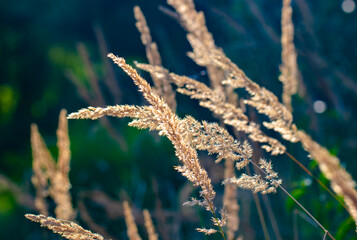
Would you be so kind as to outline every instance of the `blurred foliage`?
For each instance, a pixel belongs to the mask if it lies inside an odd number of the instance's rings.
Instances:
[[[108,1],[86,0],[72,1],[15,0],[0,2],[0,155],[0,172],[33,196],[34,192],[31,182],[30,124],[35,122],[53,154],[57,154],[55,132],[59,110],[65,107],[70,113],[88,105],[80,98],[75,87],[64,75],[69,70],[75,73],[83,85],[89,85],[83,62],[76,49],[76,43],[83,42],[89,50],[90,57],[98,74],[103,74],[103,67],[93,29],[94,24],[102,27],[110,51],[124,57],[131,63],[135,60],[146,62],[145,52],[136,29],[132,10],[134,5],[140,5],[146,17],[154,39],[158,44],[165,66],[173,72],[196,77],[203,70],[194,64],[185,54],[190,50],[184,32],[175,21],[158,10],[158,5],[165,5],[165,1]],[[317,1],[295,0],[293,4],[295,29],[295,39],[304,90],[293,98],[294,118],[297,125],[311,134],[316,140],[338,156],[348,171],[357,179],[357,165],[353,160],[357,153],[357,125],[353,123],[357,116],[357,11],[347,14],[341,10],[341,1]],[[69,121],[72,157],[70,176],[75,207],[84,191],[99,190],[117,200],[128,198],[139,208],[154,209],[159,197],[164,208],[174,212],[181,208],[186,181],[172,169],[177,162],[171,143],[155,134],[127,127],[128,120],[115,120],[111,123],[118,128],[128,144],[128,151],[121,150],[98,121]],[[280,59],[280,21],[281,1],[196,0],[197,8],[205,12],[208,28],[213,34],[218,45],[254,80],[281,96],[281,85],[278,80]],[[290,192],[325,226],[339,239],[355,239],[353,222],[343,207],[303,171],[285,157],[280,157],[273,162]],[[31,211],[17,202],[16,197],[6,188],[0,187],[0,239],[59,239],[24,219],[24,213]],[[241,233],[248,239],[264,239],[251,193],[246,191],[239,191],[241,210]],[[285,196],[279,193],[268,197],[276,216],[283,239],[293,239],[293,219],[297,206]],[[128,77],[117,69],[115,70],[123,96],[123,103],[143,104],[142,98]],[[178,95],[178,115],[191,114],[200,119],[215,120],[206,110],[198,107],[198,103]],[[300,145],[287,144],[288,150],[328,186],[328,182],[319,172],[315,161],[309,160]],[[301,214],[297,214],[299,235],[303,239],[313,239],[321,237],[319,230]],[[114,222],[99,217],[102,213],[93,214],[100,224],[106,225],[113,235],[126,239],[124,222],[118,218]],[[178,239],[201,239],[201,234],[192,233],[192,222],[182,222],[175,233]],[[313,109],[313,104],[317,99],[327,103],[327,110],[319,115]],[[199,224],[206,225],[208,217],[195,209]],[[204,161],[211,174],[220,172],[210,165],[210,160]],[[173,218],[170,223],[177,224],[177,219]],[[159,185],[158,190],[154,190],[156,181]]]

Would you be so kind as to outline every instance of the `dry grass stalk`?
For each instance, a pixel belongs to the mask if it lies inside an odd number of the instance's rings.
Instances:
[[[48,214],[48,207],[45,198],[49,195],[52,197],[56,204],[55,212],[56,217],[67,220],[73,219],[74,215],[69,191],[71,187],[68,175],[70,169],[69,165],[71,155],[69,146],[70,144],[68,134],[68,123],[66,117],[67,113],[66,110],[62,110],[59,119],[59,126],[57,132],[58,139],[57,144],[59,151],[57,165],[41,136],[36,125],[34,123],[31,127],[31,141],[33,156],[33,169],[34,173],[32,179],[32,181],[36,189],[36,193],[35,206],[41,214]]]
[[[250,190],[254,193],[256,193],[260,192],[265,193],[264,191],[268,188],[268,184],[258,175],[248,176],[250,175],[243,174],[238,178],[234,178],[230,179],[225,182],[227,185],[227,183],[236,184],[236,185],[241,187],[241,188]]]
[[[256,124],[248,124],[248,117],[230,101],[236,97],[227,95],[231,90],[222,88],[221,80],[232,88],[243,87],[251,94],[251,99],[244,101],[270,118],[271,122],[264,122],[265,126],[281,133],[284,138],[292,142],[301,141],[304,147],[319,163],[320,168],[330,181],[335,192],[344,196],[351,215],[357,223],[357,194],[352,177],[341,167],[338,159],[330,155],[327,150],[316,143],[306,133],[298,131],[292,120],[291,112],[287,109],[290,104],[294,86],[289,78],[297,73],[296,54],[293,43],[293,26],[291,20],[290,0],[284,0],[282,23],[283,62],[280,79],[284,84],[284,107],[273,93],[259,86],[250,79],[215,46],[212,36],[206,28],[203,13],[196,13],[192,0],[168,0],[169,4],[175,7],[181,18],[181,23],[189,33],[188,37],[194,52],[189,54],[199,65],[206,66],[211,80],[212,89],[195,80],[170,73],[161,67],[161,59],[156,46],[152,41],[144,16],[138,6],[134,9],[137,25],[151,65],[137,64],[141,68],[149,71],[153,77],[157,92],[162,98],[157,95],[146,81],[130,66],[122,59],[111,54],[107,55],[131,77],[150,105],[142,107],[125,105],[109,106],[105,108],[88,107],[68,116],[68,118],[98,119],[105,116],[130,117],[134,119],[129,125],[141,128],[148,128],[168,137],[173,144],[182,166],[174,167],[178,171],[196,186],[201,188],[200,194],[203,200],[192,199],[186,205],[201,205],[214,214],[213,222],[223,234],[221,227],[227,225],[227,238],[233,240],[239,224],[238,212],[239,208],[236,197],[236,186],[265,194],[275,192],[277,187],[281,187],[281,180],[277,178],[277,173],[273,171],[271,163],[260,159],[260,170],[266,174],[264,178],[259,175],[250,176],[243,174],[237,179],[234,175],[234,161],[238,171],[251,162],[252,150],[247,142],[241,145],[229,135],[228,131],[217,124],[197,121],[191,117],[180,119],[163,99],[166,85],[159,81],[168,78],[178,86],[178,91],[199,100],[201,105],[208,108],[226,123],[248,134],[252,140],[269,144],[262,146],[273,154],[283,153],[285,148],[280,142],[265,135]],[[34,158],[34,176],[32,180],[37,190],[37,207],[40,211],[47,212],[45,199],[49,193],[57,204],[55,216],[66,219],[74,216],[69,193],[70,185],[68,178],[70,155],[67,120],[65,118],[66,112],[62,110],[57,132],[59,153],[57,166],[34,124],[31,128],[32,132],[31,139]],[[220,219],[216,218],[213,202],[215,195],[210,179],[198,160],[196,149],[218,155],[216,162],[226,159],[224,206]],[[85,230],[75,223],[44,216],[27,214],[27,218],[36,222],[69,239],[105,239],[98,234]],[[130,240],[141,240],[128,202],[124,202],[123,207]],[[158,240],[149,212],[144,210],[145,225],[150,240]],[[217,233],[216,229],[197,228],[197,231],[209,234]],[[97,84],[94,72],[89,72],[92,86]],[[48,180],[51,184],[48,188]]]
[[[98,25],[94,25],[94,31],[98,44],[100,51],[101,58],[104,64],[105,70],[105,74],[103,80],[109,91],[114,99],[116,103],[120,102],[122,95],[121,91],[119,87],[118,82],[115,76],[114,70],[112,66],[111,61],[107,58],[108,48],[103,32],[102,28]]]
[[[154,118],[157,122],[157,126],[153,125],[152,127],[156,127],[160,135],[166,135],[173,144],[176,150],[176,154],[183,164],[183,166],[175,167],[182,175],[186,177],[196,186],[200,186],[202,190],[201,193],[208,205],[212,207],[215,194],[209,178],[206,171],[201,166],[198,159],[196,151],[188,145],[182,137],[180,133],[182,133],[182,123],[180,120],[165,103],[163,100],[153,93],[149,84],[145,80],[141,78],[133,68],[128,65],[126,65],[124,60],[116,57],[114,55],[110,55],[114,62],[118,64],[133,80],[135,84],[139,86],[139,90],[143,93],[144,96],[153,107],[152,114],[154,114]],[[137,123],[140,128],[141,127],[141,123],[147,124],[144,118],[142,122],[138,120],[132,123],[134,127]]]
[[[248,7],[252,14],[259,23],[259,24],[264,31],[270,38],[270,39],[276,43],[280,42],[279,41],[279,37],[278,35],[272,26],[272,24],[269,24],[266,19],[264,14],[257,3],[258,2],[252,1],[248,1],[244,2],[246,3]]]
[[[103,108],[96,108],[90,107],[69,115],[69,118],[88,118],[95,119],[107,115],[119,117],[131,117],[135,119],[129,125],[141,128],[149,128],[153,130],[159,130],[159,135],[166,135],[171,141],[175,147],[177,156],[184,165],[175,168],[196,185],[201,187],[201,195],[205,200],[194,200],[189,203],[204,206],[214,214],[214,209],[211,204],[215,194],[211,186],[210,180],[204,170],[201,171],[195,148],[199,149],[204,147],[194,143],[195,136],[192,132],[186,135],[182,135],[187,128],[187,123],[193,122],[188,118],[181,120],[173,113],[161,98],[154,94],[147,82],[138,75],[136,71],[126,64],[124,60],[109,53],[109,56],[116,63],[130,76],[151,105],[146,107],[126,106],[115,106]],[[175,7],[181,18],[181,24],[189,31],[188,38],[193,48],[193,53],[188,53],[198,64],[207,67],[214,66],[223,71],[225,79],[223,83],[235,88],[244,87],[251,95],[251,99],[244,101],[270,118],[271,122],[264,122],[265,126],[281,133],[284,138],[292,142],[300,140],[296,135],[297,129],[292,122],[292,114],[285,106],[280,103],[274,94],[258,85],[248,78],[241,69],[230,61],[219,48],[215,46],[211,35],[205,26],[203,13],[196,13],[192,0],[169,0],[169,3]],[[244,175],[239,178],[233,178],[227,181],[252,190],[264,193],[274,192],[280,183],[275,172],[271,171],[271,165],[264,161],[260,161],[260,166],[267,174],[264,180],[261,176],[248,176]],[[246,156],[235,165],[239,169],[249,163],[250,159]],[[205,147],[209,152],[221,154],[216,148]],[[215,217],[215,223],[219,225],[224,223],[223,218],[220,220]],[[192,90],[191,86],[187,85],[187,91]],[[206,233],[211,230],[201,230]],[[196,126],[195,123],[188,126]],[[206,95],[203,90],[202,96]],[[219,132],[219,136],[224,135]],[[214,127],[215,131],[219,128]]]
[[[137,22],[136,21],[136,26],[141,35],[141,40],[143,44],[146,48],[146,53],[149,63],[153,65],[160,65],[162,64],[160,55],[158,51],[158,48],[156,43],[152,41],[152,36],[151,38],[150,30],[147,24],[145,17],[142,12],[139,6],[135,6],[134,9],[134,15]]]
[[[102,226],[96,223],[91,216],[89,211],[86,206],[83,200],[82,200],[78,202],[78,212],[79,210],[81,220],[85,222],[86,224],[91,230],[96,232],[104,237],[108,239],[115,240],[115,238],[111,237],[109,233],[106,231],[105,227]]]
[[[198,39],[191,38],[189,40],[195,51],[189,55],[200,65],[205,66],[213,63],[216,64],[226,72],[226,78],[223,83],[235,88],[245,88],[252,97],[248,100],[243,101],[247,104],[257,109],[259,113],[265,114],[270,118],[270,122],[263,122],[264,126],[270,129],[272,129],[280,133],[284,139],[292,142],[296,142],[299,140],[295,135],[297,128],[292,122],[292,114],[285,106],[280,103],[278,99],[273,93],[257,84],[247,77],[243,71],[228,58],[225,55],[220,49],[205,49],[203,44],[196,40]]]
[[[57,131],[57,138],[58,156],[57,163],[58,171],[63,175],[67,176],[69,172],[70,168],[71,151],[70,150],[70,142],[68,134],[68,121],[66,117],[67,115],[67,111],[63,109],[60,113],[59,119],[59,123]]]
[[[173,6],[180,16],[181,22],[182,24],[188,32],[187,37],[194,51],[187,54],[199,65],[207,67],[212,66],[216,67],[225,73],[225,79],[222,83],[230,86],[234,88],[243,87],[252,95],[251,99],[244,102],[256,108],[259,112],[267,115],[270,119],[271,123],[264,122],[263,124],[267,127],[279,132],[287,140],[294,142],[299,140],[295,137],[296,127],[292,123],[292,113],[283,106],[274,94],[250,80],[238,66],[232,63],[230,59],[226,57],[222,50],[215,45],[211,34],[206,27],[203,13],[196,11],[192,0],[168,0],[168,3]]]
[[[226,234],[228,240],[233,240],[239,228],[239,214],[238,216],[240,205],[239,207],[237,196],[237,186],[232,184],[225,184],[224,187],[223,203],[224,207],[227,211],[228,218],[227,219],[227,230]],[[230,161],[225,161],[225,165],[224,176],[225,179],[235,177],[234,166],[234,162]]]
[[[26,214],[25,217],[34,222],[37,222],[41,224],[41,227],[45,227],[49,229],[67,239],[74,240],[104,240],[104,239],[101,235],[93,233],[90,231],[84,229],[76,223],[69,221],[43,216],[45,215],[40,215]]]
[[[273,93],[257,84],[247,77],[243,71],[228,58],[225,55],[222,50],[211,44],[211,46],[207,48],[207,43],[202,41],[197,35],[194,29],[190,29],[186,27],[185,28],[189,33],[187,37],[193,49],[193,52],[188,54],[197,64],[205,67],[216,65],[225,72],[226,77],[223,83],[235,88],[245,88],[252,98],[244,102],[257,109],[260,113],[264,114],[270,118],[270,122],[262,122],[266,127],[274,130],[280,133],[284,139],[292,142],[296,142],[300,140],[297,134],[297,128],[293,123],[292,113],[283,105]],[[178,3],[174,6],[182,21],[189,22],[194,22],[194,17],[197,13],[194,8],[193,2],[189,0],[186,1],[182,0],[172,0],[171,2]],[[353,207],[353,209],[357,209],[357,205],[355,201],[349,201],[354,194],[345,196],[345,197]],[[210,36],[206,27],[201,29],[205,32],[204,36]],[[319,162],[323,162],[324,158],[320,158]],[[337,166],[341,166],[337,158]],[[354,214],[354,210],[349,213]]]
[[[167,3],[174,7],[180,17],[179,19],[181,24],[189,34],[203,43],[206,47],[211,49],[215,47],[214,40],[212,34],[208,30],[205,21],[204,13],[195,11],[194,4],[192,0],[168,0]],[[224,72],[215,65],[211,64],[206,66],[207,67],[207,71],[210,81],[211,86],[216,92],[219,95],[223,98],[228,97],[232,98],[236,98],[235,94],[232,90],[227,88],[225,89],[222,85],[222,81],[224,77]]]
[[[295,142],[300,141],[301,134],[298,134],[297,128],[293,123],[292,113],[283,105],[273,93],[257,84],[247,77],[243,71],[228,58],[225,55],[222,50],[213,45],[209,47],[196,36],[194,29],[185,28],[191,33],[187,37],[194,51],[188,55],[198,64],[204,66],[216,65],[222,69],[226,74],[226,79],[222,82],[235,88],[245,88],[252,97],[248,100],[245,100],[246,103],[254,107],[261,113],[269,117],[271,122],[262,122],[266,127],[274,130],[280,133],[283,138],[291,142]],[[181,19],[185,19],[184,21],[188,22],[191,15],[191,21],[192,23],[195,9],[192,1],[173,1],[184,5],[174,7],[179,14]],[[347,191],[344,191],[346,201],[349,201],[350,215],[355,214],[355,209],[357,209],[357,201],[355,201],[355,189],[350,187],[351,192]],[[320,164],[326,161],[325,165],[329,165],[328,159],[334,158],[326,151],[326,159],[318,156],[315,157],[320,159],[317,160]],[[332,168],[329,170],[340,172],[338,169],[342,169],[338,159],[334,157],[337,168]],[[348,178],[340,178],[340,184],[348,186],[349,184]],[[316,143],[315,148],[324,149]],[[345,184],[342,183],[343,179],[347,181]],[[206,31],[208,29],[204,27],[202,31]],[[209,34],[205,32],[205,36],[209,36]],[[337,194],[341,194],[342,191],[338,191]],[[334,191],[338,190],[333,186]],[[305,148],[308,149],[312,150],[312,148]]]
[[[281,55],[282,59],[282,63],[280,67],[281,74],[278,79],[283,83],[283,93],[282,97],[284,105],[292,112],[291,101],[291,96],[297,92],[298,84],[298,77],[299,73],[297,63],[297,54],[295,49],[294,40],[294,26],[292,20],[292,13],[291,0],[283,0],[281,24],[282,33],[281,37],[282,51]]]
[[[285,106],[281,104],[276,96],[271,92],[255,83],[245,75],[243,71],[226,57],[222,50],[219,49],[215,46],[207,47],[207,43],[202,43],[199,38],[197,38],[194,30],[186,28],[192,34],[188,34],[188,39],[193,49],[193,53],[189,53],[189,56],[196,61],[197,64],[204,66],[209,66],[214,64],[222,69],[226,72],[226,80],[222,82],[236,88],[242,88],[243,87],[251,94],[252,98],[244,102],[254,107],[261,113],[266,115],[270,118],[271,122],[265,122],[263,123],[266,127],[274,130],[280,133],[284,139],[292,142],[296,142],[300,140],[297,134],[297,129],[293,122],[292,114]],[[176,1],[186,5],[180,7],[186,11],[178,9],[179,5],[175,9],[179,14],[181,19],[187,19],[184,21],[189,21],[187,16],[193,16],[194,6],[191,1]],[[357,209],[357,205],[355,201],[351,201],[350,205],[353,204],[355,209]],[[320,158],[319,164],[323,162],[325,158]],[[337,161],[336,166],[340,166],[339,160],[335,158]],[[353,194],[349,196],[345,196],[346,199],[350,199]],[[284,19],[288,17],[288,15],[284,15]],[[285,14],[290,14],[287,10]],[[332,157],[327,153],[329,157],[330,159]],[[297,66],[296,69],[291,71],[297,71]],[[190,15],[186,13],[190,11]],[[319,144],[318,148],[322,148]],[[207,27],[203,29],[206,31]],[[210,34],[204,33],[208,36]],[[191,18],[192,21],[195,18]],[[284,3],[286,6],[287,2]]]
[[[214,40],[212,34],[208,30],[205,22],[205,18],[203,12],[199,12],[195,11],[195,7],[192,0],[168,0],[167,3],[174,7],[176,11],[180,17],[180,21],[181,25],[185,28],[185,30],[196,37],[201,40],[204,45],[208,48],[215,48]]]
[[[214,215],[213,221],[224,237],[221,227],[225,225],[227,221],[227,214],[221,214],[221,219],[216,218],[213,202],[215,194],[211,184],[211,180],[207,175],[206,171],[201,167],[195,149],[208,151],[211,154],[219,154],[216,163],[226,158],[226,161],[235,161],[238,169],[242,168],[249,164],[252,151],[247,141],[241,145],[229,135],[228,131],[217,124],[212,124],[204,122],[200,123],[191,117],[187,117],[181,120],[171,110],[164,101],[153,92],[150,86],[145,80],[141,78],[133,68],[125,63],[124,59],[116,57],[112,54],[108,55],[130,76],[151,105],[142,107],[130,106],[126,105],[122,106],[109,106],[105,108],[98,108],[90,107],[69,115],[68,118],[75,119],[83,118],[96,119],[107,115],[119,117],[130,117],[135,119],[128,125],[140,128],[149,128],[152,130],[159,130],[159,135],[166,135],[176,148],[176,155],[183,164],[175,168],[184,176],[196,186],[200,186],[203,200],[198,200],[194,199],[185,204],[190,206],[199,205],[204,207]],[[240,187],[245,187],[246,184],[250,184],[260,191],[266,193],[273,192],[275,189],[274,181],[265,181],[256,175],[256,178],[246,178]],[[213,233],[213,230],[201,230],[206,233]]]
[[[71,185],[69,180],[70,160],[71,159],[70,144],[68,133],[68,121],[66,117],[67,113],[68,112],[65,110],[60,111],[59,124],[57,131],[57,145],[59,153],[58,154],[56,172],[51,178],[51,184],[49,190],[50,195],[52,196],[56,204],[55,213],[57,218],[69,220],[74,218],[74,214],[71,201],[70,191]]]
[[[263,144],[262,147],[273,155],[281,154],[285,152],[285,146],[283,145],[277,140],[268,136],[260,130],[259,125],[252,123],[248,123],[249,120],[242,110],[221,97],[217,92],[203,83],[185,76],[180,76],[173,73],[168,73],[168,71],[162,67],[143,64],[139,64],[135,64],[140,68],[153,74],[160,75],[167,75],[170,81],[176,84],[178,87],[177,91],[181,93],[189,96],[194,99],[198,99],[201,106],[209,109],[226,124],[232,126],[238,131],[246,133],[250,139]]]
[[[212,60],[228,72],[230,72],[229,77],[223,82],[234,87],[243,87],[252,95],[252,99],[244,101],[248,104],[256,108],[259,112],[268,116],[271,121],[270,123],[266,122],[262,123],[267,127],[270,128],[280,133],[284,139],[292,142],[303,141],[305,140],[300,139],[302,135],[298,133],[296,126],[293,124],[291,112],[283,105],[279,102],[277,97],[271,92],[255,83],[246,76],[242,70],[241,70],[226,57],[222,51],[213,49],[211,57],[206,56],[206,59]],[[355,210],[357,209],[357,199],[355,194],[356,192],[354,188],[349,189],[353,191],[335,191],[338,189],[334,186],[333,189],[337,194],[342,194],[349,203],[350,215],[355,214]],[[320,164],[327,160],[326,165],[329,165],[327,158],[328,159],[334,158],[336,163],[337,168],[332,168],[329,170],[339,172],[342,168],[338,159],[333,157],[326,151],[326,158],[316,155],[317,160]],[[348,178],[340,178],[339,184],[348,186],[349,185]],[[200,48],[204,45],[200,43],[200,47],[195,49],[201,53],[205,51]],[[324,148],[316,143],[319,150]],[[198,43],[193,39],[194,44],[198,45]],[[322,166],[321,171],[325,174]],[[205,49],[206,54],[209,50]],[[343,180],[347,181],[344,185]],[[308,150],[313,148],[305,148]],[[337,172],[336,175],[340,175]]]
[[[83,192],[79,194],[80,198],[79,197],[79,202],[86,202],[85,199],[87,199],[96,204],[101,205],[104,209],[105,212],[109,219],[117,219],[123,216],[123,211],[122,202],[113,199],[103,192],[99,190],[94,190],[87,192]]]
[[[244,167],[250,162],[246,160],[250,157],[252,152],[249,144],[246,140],[242,145],[229,134],[227,130],[220,126],[216,123],[208,123],[204,121],[200,122],[194,119],[193,117],[188,116],[182,121],[186,124],[183,125],[184,130],[182,134],[187,140],[195,149],[208,151],[209,154],[217,154],[217,158],[215,162],[218,163],[223,160],[236,162],[243,167]]]
[[[251,176],[243,174],[238,178],[234,177],[225,179],[224,184],[235,184],[241,188],[251,190],[254,194],[259,192],[263,194],[275,193],[277,188],[282,184],[282,180],[278,178],[278,174],[274,171],[273,171],[271,162],[267,162],[265,159],[260,159],[259,164],[259,169],[266,175],[263,179],[261,175],[255,175]],[[238,170],[245,166],[238,163],[237,162],[236,166]],[[252,162],[249,155],[244,158],[246,158],[245,162]]]
[[[176,150],[176,155],[184,165],[175,167],[178,171],[196,186],[200,186],[203,200],[192,199],[185,205],[199,205],[204,207],[214,215],[213,222],[224,236],[221,227],[225,225],[228,217],[225,211],[221,214],[221,220],[216,217],[213,201],[215,193],[211,184],[211,180],[207,175],[206,171],[200,166],[197,155],[196,149],[209,151],[209,153],[218,155],[216,162],[226,159],[226,161],[237,161],[236,165],[238,169],[245,167],[250,161],[252,150],[247,142],[241,145],[233,137],[229,135],[228,131],[217,124],[212,124],[204,122],[201,123],[191,117],[187,117],[181,120],[171,110],[164,101],[153,92],[150,86],[145,80],[141,78],[133,68],[125,63],[124,59],[116,57],[112,54],[108,55],[130,76],[151,105],[142,107],[130,106],[126,105],[122,106],[109,106],[105,108],[98,108],[90,107],[69,115],[68,118],[75,119],[83,118],[92,119],[96,119],[107,115],[119,117],[130,117],[135,119],[129,125],[141,128],[149,128],[152,130],[159,130],[159,135],[166,135],[173,144]],[[250,184],[260,191],[265,193],[272,192],[276,187],[273,180],[269,181],[265,181],[259,178],[259,181],[249,178],[239,187],[245,187],[245,184]],[[210,229],[199,229],[203,232],[212,234],[214,231]]]
[[[158,183],[156,178],[152,178],[152,185],[153,191],[155,194],[155,210],[154,212],[157,223],[157,228],[161,239],[164,240],[168,240],[172,239],[169,235],[174,232],[170,229],[168,224],[167,217],[168,216],[163,208],[163,205],[161,199],[159,195]]]
[[[136,26],[139,31],[141,35],[141,40],[146,49],[146,55],[150,64],[156,66],[161,66],[162,63],[159,51],[156,43],[152,41],[149,28],[147,25],[145,17],[139,7],[135,5],[134,10],[134,14],[136,21]],[[155,88],[154,88],[157,93],[166,100],[166,102],[174,111],[176,108],[175,92],[172,89],[172,88],[169,82],[167,81],[166,76],[160,76],[151,74],[152,79],[154,83]]]
[[[206,170],[202,168],[199,162],[196,150],[190,146],[190,143],[183,137],[184,121],[179,119],[173,112],[163,99],[156,95],[152,90],[149,84],[142,78],[138,74],[131,66],[126,64],[124,59],[117,57],[112,54],[107,55],[128,74],[133,79],[134,83],[138,86],[139,90],[151,105],[146,107],[126,106],[111,106],[104,108],[93,108],[83,109],[76,113],[70,114],[67,118],[74,119],[83,118],[96,119],[105,115],[109,115],[119,117],[131,117],[135,119],[128,125],[140,128],[149,128],[152,130],[158,130],[160,135],[166,135],[175,147],[176,155],[182,164],[182,166],[176,166],[175,169],[188,179],[195,186],[199,186],[201,189],[200,193],[203,199],[203,203],[207,209],[215,215],[215,209],[213,201],[216,194],[211,183],[211,180],[208,176]]]
[[[217,230],[210,228],[212,229],[200,228],[196,228],[197,231],[205,234],[206,235],[210,235],[218,232],[217,231]]]
[[[185,29],[189,33],[187,37],[192,36],[203,44],[204,44],[206,48],[211,49],[215,48],[215,43],[212,34],[208,30],[205,21],[204,13],[195,11],[193,0],[168,0],[167,3],[174,7],[176,11],[179,15],[179,20],[181,24]],[[211,86],[216,92],[219,95],[224,98],[226,96],[230,96],[234,93],[232,91],[224,89],[221,82],[224,77],[224,72],[215,65],[214,64],[210,64],[206,66],[208,75],[210,80]]]
[[[313,140],[304,131],[300,131],[297,133],[304,148],[304,149],[310,153],[312,158],[316,160],[321,171],[331,182],[331,186],[334,192],[335,192],[339,195],[343,196],[347,207],[350,214],[357,224],[357,198],[356,183],[353,179],[351,175],[341,166],[338,158],[330,154],[327,149],[321,146]]]
[[[127,201],[123,202],[124,215],[127,228],[127,234],[129,239],[132,240],[141,240],[140,236],[139,236],[137,227],[133,216],[132,211]]]
[[[148,234],[148,239],[151,240],[158,240],[158,236],[156,232],[152,221],[151,216],[148,210],[145,209],[143,212],[145,224],[145,227]]]
[[[92,62],[90,59],[89,53],[86,47],[83,43],[78,43],[77,46],[77,50],[84,64],[85,72],[87,75],[91,89],[94,93],[94,94],[100,103],[104,104],[105,100],[99,86],[99,78],[96,73]]]
[[[88,78],[89,87],[82,83],[81,84],[81,80],[71,71],[69,69],[66,73],[67,78],[75,85],[79,94],[89,105],[102,106],[107,106],[106,102],[99,85],[100,80],[94,68],[94,65],[90,58],[89,53],[86,47],[83,43],[77,43],[77,49],[79,54],[83,62],[84,66],[84,70]],[[107,52],[107,48],[102,31],[98,26],[95,30],[96,36],[98,40],[98,44],[101,51],[102,60],[104,63],[106,69],[105,74],[103,80],[107,87],[109,91],[108,91],[118,103],[121,98],[121,93],[119,87],[115,78],[114,72],[106,56]],[[124,151],[127,150],[127,146],[126,142],[122,136],[113,126],[110,121],[106,118],[101,118],[100,121],[105,128],[109,134],[118,144]]]
[[[31,180],[36,190],[35,207],[41,214],[48,214],[48,206],[46,200],[47,195],[48,197],[48,182],[51,176],[55,173],[55,168],[54,161],[44,141],[39,132],[36,124],[31,124],[31,143],[33,159],[32,167],[33,171],[33,175]]]

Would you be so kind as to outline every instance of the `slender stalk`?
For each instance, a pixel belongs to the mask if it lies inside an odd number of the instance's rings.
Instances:
[[[297,211],[298,210],[294,209],[293,216],[293,229],[294,233],[293,231],[294,240],[298,240],[299,239],[298,232],[298,227],[297,223],[298,225],[297,218]]]
[[[264,237],[266,240],[270,240],[269,234],[265,220],[264,216],[260,202],[259,198],[256,193],[255,195],[253,192],[253,198],[257,208],[259,218],[262,226]],[[246,165],[246,170],[248,174],[248,175],[252,175],[250,170],[248,165],[247,167]]]
[[[270,238],[266,223],[260,202],[260,201],[259,197],[255,194],[253,192],[253,199],[257,208],[258,215],[260,220],[263,231],[264,237],[266,240],[270,240]],[[236,129],[234,129],[234,134],[237,139],[240,139],[241,137]],[[248,175],[252,175],[250,170],[249,166],[246,166],[245,168],[247,172]],[[221,121],[222,123],[222,120]]]
[[[226,240],[225,236],[221,227],[218,219],[215,213],[214,208],[212,205],[212,203],[206,199],[206,200],[209,204],[210,211],[211,211],[217,223],[217,225],[222,236],[224,240]]]
[[[282,239],[277,222],[269,200],[267,196],[266,195],[262,195],[262,198],[264,203],[267,210],[268,215],[270,219],[272,228],[275,235],[275,239],[278,240],[282,240]]]
[[[287,152],[285,152],[286,155],[302,168],[303,170],[317,181],[321,187],[322,187],[333,197],[348,211],[348,210],[343,202],[338,198],[336,194],[335,194],[325,185],[316,177],[299,161],[289,153]]]
[[[311,219],[315,221],[320,227],[321,228],[324,230],[325,234],[326,237],[326,234],[328,234],[331,238],[335,240],[335,238],[319,223],[320,222],[316,220],[310,213],[310,212],[305,209],[291,194],[284,188],[280,185],[279,184],[279,188],[283,190],[290,198],[294,200],[294,202],[300,206],[300,208],[302,208],[305,213],[309,215]],[[325,239],[325,237],[323,238]]]
[[[310,212],[301,205],[286,189],[280,185],[278,185],[280,189],[284,191],[285,193],[286,194],[301,208],[311,219],[317,223],[320,228],[324,230],[325,233],[324,238],[325,239],[327,235],[331,237],[331,239],[335,240],[335,239],[320,223],[320,222],[315,219]],[[262,172],[266,175],[268,174],[256,164],[252,161],[249,161]]]

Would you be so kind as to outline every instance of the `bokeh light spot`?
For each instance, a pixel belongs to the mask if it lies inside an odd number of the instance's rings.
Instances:
[[[320,100],[318,100],[314,102],[313,107],[314,111],[317,113],[321,113],[325,112],[327,107],[325,102]]]
[[[346,13],[352,13],[355,9],[356,5],[354,1],[352,0],[344,0],[342,3],[342,10]]]

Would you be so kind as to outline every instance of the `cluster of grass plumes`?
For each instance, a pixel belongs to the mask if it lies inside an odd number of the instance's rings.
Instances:
[[[38,130],[37,125],[33,124],[31,127],[31,141],[33,157],[33,173],[32,182],[36,189],[35,208],[42,214],[48,215],[48,205],[45,199],[49,194],[56,204],[55,213],[57,217],[66,220],[72,220],[74,217],[74,212],[72,207],[71,198],[69,191],[71,187],[68,175],[70,168],[70,157],[71,159],[70,145],[68,133],[68,122],[66,118],[67,112],[66,110],[62,110],[59,119],[59,124],[57,132],[58,159],[56,163],[47,147]]]
[[[104,240],[104,239],[101,235],[92,233],[91,231],[83,229],[82,227],[75,223],[70,221],[62,220],[42,215],[26,214],[25,217],[34,222],[36,222],[40,223],[42,227],[45,227],[51,230],[55,233],[57,233],[67,239],[74,240]]]
[[[286,146],[280,141],[264,132],[258,123],[253,121],[238,104],[239,99],[259,113],[267,116],[264,126],[280,134],[282,138],[292,143],[301,142],[304,148],[318,163],[321,171],[331,183],[332,189],[336,194],[343,197],[351,217],[357,222],[357,194],[353,178],[341,165],[338,158],[331,156],[327,150],[314,141],[294,124],[290,97],[297,92],[299,72],[296,60],[297,56],[293,40],[294,36],[291,1],[284,0],[282,11],[282,59],[280,80],[283,84],[282,104],[276,95],[253,81],[215,45],[212,35],[206,27],[204,13],[196,11],[192,0],[168,0],[168,4],[175,9],[176,13],[165,10],[175,17],[187,32],[187,38],[193,50],[188,54],[197,64],[206,68],[210,82],[209,86],[192,78],[171,73],[163,67],[157,44],[153,42],[144,16],[139,7],[133,8],[141,38],[146,50],[149,64],[136,63],[136,67],[149,72],[154,84],[154,88],[131,66],[122,58],[110,53],[106,55],[131,78],[149,104],[144,106],[129,105],[101,106],[91,106],[67,115],[68,119],[102,119],[108,116],[120,118],[128,117],[132,119],[129,125],[137,128],[158,131],[159,135],[167,137],[173,145],[179,164],[173,168],[199,189],[198,197],[193,197],[184,202],[185,206],[199,206],[211,213],[211,223],[206,227],[194,228],[199,232],[209,235],[220,234],[223,239],[243,238],[244,231],[239,231],[239,208],[237,197],[237,188],[248,189],[254,193],[271,194],[280,189],[290,197],[323,231],[323,239],[334,237],[316,218],[285,190],[277,172],[273,170],[271,161],[264,160],[254,161],[252,157],[255,150],[248,141],[239,141],[242,134],[273,156],[287,153]],[[40,215],[25,215],[30,219],[68,239],[104,239],[101,235],[85,230],[75,223],[64,220],[75,220],[69,192],[70,186],[68,176],[70,155],[67,123],[62,111],[58,133],[59,158],[56,165],[39,134],[35,125],[32,126],[33,171],[33,183],[37,191],[35,206],[41,214],[49,215],[45,199],[48,195],[52,197],[57,205],[55,211],[57,219]],[[197,120],[189,115],[181,119],[175,112],[177,104],[171,83],[176,85],[177,92],[198,100],[200,105],[210,110],[221,124]],[[224,186],[223,205],[218,207],[217,194],[208,171],[204,168],[197,151],[205,151],[215,157],[215,165],[224,162],[224,175],[221,182]],[[127,235],[130,240],[141,239],[132,210],[126,200],[122,205],[123,213],[127,228]],[[158,236],[149,212],[144,209],[143,214],[149,240],[157,240]],[[233,90],[237,88],[243,88],[250,96],[243,100]],[[256,170],[255,174],[250,172],[250,165]],[[269,239],[268,232],[264,230],[265,239]],[[82,46],[79,51],[84,55]],[[103,105],[104,101],[100,101],[99,105]],[[263,229],[265,224],[262,217]]]

